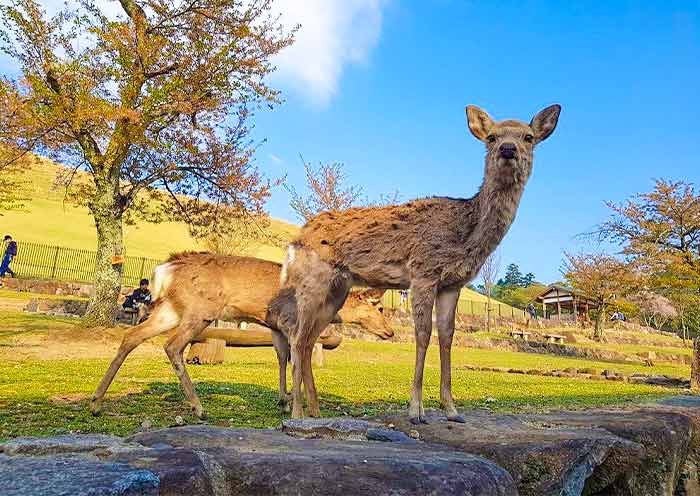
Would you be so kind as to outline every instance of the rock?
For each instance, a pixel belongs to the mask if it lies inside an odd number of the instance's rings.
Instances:
[[[87,434],[82,436],[70,435],[65,435],[48,438],[33,438],[23,437],[10,440],[0,446],[0,453],[12,456],[18,455],[41,456],[69,453],[86,453],[93,452],[97,450],[111,450],[125,448],[131,446],[120,438],[115,436],[96,434]]]
[[[151,421],[147,419],[140,424],[141,429],[146,430],[148,430],[152,428],[152,423]]]
[[[174,419],[176,425],[181,426],[185,424],[183,417],[178,415]]]
[[[160,494],[160,479],[153,472],[119,463],[106,463],[72,455],[42,456],[41,457],[0,455],[0,477],[2,481],[2,495],[7,496],[57,496],[86,494],[104,496],[156,496]]]
[[[214,488],[234,494],[299,494],[310,495],[442,494],[517,495],[511,478],[503,469],[481,458],[413,443],[339,441],[324,439],[297,439],[277,431],[246,429],[227,429],[204,426],[189,426],[137,434],[127,440],[148,446],[161,442],[174,446],[176,450],[195,450],[207,467],[207,472],[222,475],[214,480]],[[217,481],[224,485],[235,484],[234,490],[216,485]],[[158,474],[158,470],[145,465]]]
[[[0,454],[0,475],[3,479],[2,494],[10,496],[44,496],[81,494],[102,495],[166,495],[185,494],[193,496],[238,494],[315,495],[360,495],[467,494],[477,496],[517,496],[514,481],[504,469],[482,458],[419,443],[337,441],[326,439],[297,439],[279,431],[247,429],[229,429],[204,426],[188,426],[140,433],[118,443],[128,448],[98,456],[83,451],[83,447],[109,444],[98,439],[80,440],[82,435],[44,441],[49,446],[76,446],[80,451],[70,454],[34,456]]]
[[[402,432],[388,429],[371,428],[367,430],[366,437],[367,439],[372,441],[393,442],[407,442],[410,443],[416,441]]]
[[[382,424],[351,418],[307,418],[303,419],[287,419],[282,421],[282,431],[295,437],[308,438],[341,439],[348,440],[367,440],[367,434],[368,430],[381,428]]]
[[[411,438],[416,440],[420,438],[420,432],[414,429],[412,429],[409,431],[409,435]]]
[[[700,427],[700,410],[696,412],[697,420],[687,413],[662,411],[659,406],[658,411],[641,410],[612,412],[604,411],[566,412],[544,415],[501,415],[477,411],[465,413],[466,424],[449,423],[441,415],[428,413],[429,424],[413,426],[403,414],[383,417],[384,421],[391,422],[404,432],[418,431],[421,441],[431,445],[440,445],[485,457],[508,470],[518,486],[519,494],[523,496],[595,494],[669,496],[686,463],[691,443]]]

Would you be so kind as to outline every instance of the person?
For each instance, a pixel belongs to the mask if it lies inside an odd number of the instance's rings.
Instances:
[[[5,273],[9,273],[13,278],[17,276],[13,270],[9,267],[17,253],[17,244],[10,235],[5,235],[2,242],[6,245],[5,251],[0,266],[0,277],[5,277]]]
[[[135,289],[132,294],[127,297],[123,304],[123,308],[126,309],[138,310],[141,306],[150,304],[151,300],[151,293],[149,289],[149,279],[142,279],[139,284],[139,288]]]
[[[534,303],[529,303],[527,307],[527,312],[533,320],[537,320],[537,316],[535,308],[536,307],[532,304]]]

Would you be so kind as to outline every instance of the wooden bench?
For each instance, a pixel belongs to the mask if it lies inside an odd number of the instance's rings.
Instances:
[[[124,308],[123,310],[124,314],[128,316],[130,321],[131,326],[136,325],[139,318],[139,313],[137,309],[131,308]]]
[[[531,333],[527,331],[521,330],[511,330],[510,333],[511,337],[516,338],[520,338],[526,341],[528,340]]]
[[[545,334],[544,337],[547,341],[547,342],[559,344],[564,344],[565,336],[561,335],[551,334]]]

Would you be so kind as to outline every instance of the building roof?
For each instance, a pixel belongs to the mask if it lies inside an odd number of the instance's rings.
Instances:
[[[561,285],[550,285],[547,289],[537,296],[534,300],[539,302],[552,303],[557,303],[572,302],[574,299],[578,302],[583,303],[587,303],[590,305],[598,305],[595,301],[583,295],[572,288]]]

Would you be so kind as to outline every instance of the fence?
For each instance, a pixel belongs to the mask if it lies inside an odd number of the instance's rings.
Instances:
[[[488,303],[484,301],[473,300],[459,297],[457,309],[457,313],[462,315],[485,316],[489,308]],[[492,300],[490,307],[490,313],[491,317],[502,317],[516,319],[526,319],[526,312],[512,306]],[[386,291],[382,302],[385,307],[395,309],[403,309],[410,312],[410,297],[402,299],[399,291],[395,290]]]
[[[94,283],[97,255],[95,251],[76,249],[25,242],[18,242],[18,255],[14,260],[11,267],[21,278],[53,279],[67,282],[88,283]],[[123,266],[123,284],[130,286],[137,286],[140,279],[144,277],[149,277],[155,267],[163,261],[142,257],[134,257],[126,256]]]

